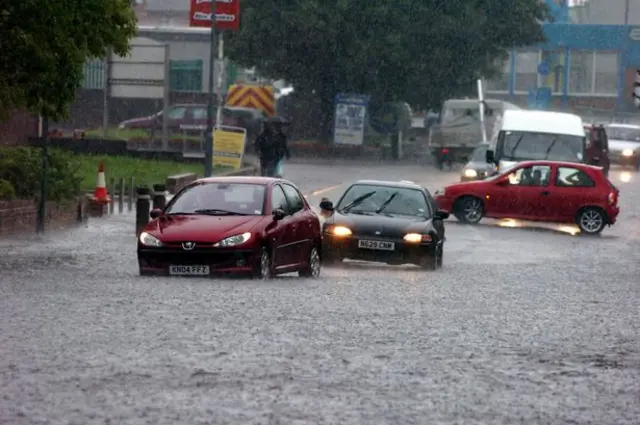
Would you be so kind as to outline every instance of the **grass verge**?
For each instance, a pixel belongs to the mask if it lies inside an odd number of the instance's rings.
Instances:
[[[98,166],[102,162],[105,168],[105,175],[108,185],[111,178],[118,182],[123,178],[128,186],[131,176],[135,177],[135,186],[146,185],[150,187],[154,184],[164,184],[168,176],[185,173],[195,173],[201,177],[204,172],[204,164],[184,163],[166,160],[154,160],[115,156],[93,155],[75,155],[80,165],[79,173],[82,178],[81,187],[83,191],[93,191],[97,182],[97,174]],[[215,174],[225,172],[231,168],[217,167],[213,170]]]

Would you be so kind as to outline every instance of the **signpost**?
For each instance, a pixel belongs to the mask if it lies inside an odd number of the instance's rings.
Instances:
[[[190,0],[190,27],[211,27],[210,48],[209,81],[207,127],[205,135],[205,177],[211,177],[213,169],[213,163],[214,139],[213,134],[214,126],[215,88],[216,83],[215,72],[215,54],[217,49],[220,60],[224,60],[223,41],[223,31],[235,31],[239,30],[240,11],[239,0]],[[224,96],[221,89],[218,97],[217,124],[221,126],[221,119]],[[222,78],[218,77],[217,85],[222,86]]]
[[[366,122],[366,113],[370,97],[367,95],[341,93],[336,96],[335,101],[334,144],[361,146],[363,144],[364,130]]]
[[[230,167],[236,170],[241,168],[245,150],[247,133],[245,128],[219,125],[214,129],[213,144],[212,167],[220,166],[223,167]]]

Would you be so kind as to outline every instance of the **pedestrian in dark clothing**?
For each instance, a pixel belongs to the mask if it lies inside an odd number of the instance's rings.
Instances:
[[[276,172],[280,161],[285,157],[290,158],[286,136],[282,133],[281,129],[277,129],[270,123],[266,123],[262,132],[256,139],[255,144],[255,150],[260,159],[261,175],[271,177],[276,176]]]

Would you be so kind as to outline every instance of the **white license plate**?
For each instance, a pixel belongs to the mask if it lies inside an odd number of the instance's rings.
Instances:
[[[181,275],[198,276],[202,276],[209,275],[210,271],[209,266],[199,265],[170,265],[170,275]]]
[[[395,244],[392,242],[381,241],[367,240],[358,240],[358,247],[362,249],[382,250],[389,251],[393,251],[395,248]]]

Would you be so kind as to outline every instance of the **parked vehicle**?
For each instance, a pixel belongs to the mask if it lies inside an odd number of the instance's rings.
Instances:
[[[495,163],[500,171],[522,161],[535,160],[551,160],[575,162],[585,162],[586,138],[582,120],[578,115],[556,112],[525,110],[507,110],[497,123],[486,158],[487,162]]]
[[[294,184],[286,180],[258,177],[218,177],[198,180],[181,191],[168,203],[165,209],[151,211],[152,220],[139,236],[137,253],[140,275],[159,275],[208,276],[221,273],[241,273],[264,279],[283,273],[297,272],[303,277],[319,277],[321,264],[321,235],[319,219],[309,206],[304,197]]]
[[[446,212],[438,211],[431,195],[426,189],[412,182],[406,181],[401,182],[362,180],[351,185],[345,192],[335,206],[326,198],[320,205],[321,210],[328,213],[323,224],[323,259],[327,264],[339,262],[346,258],[372,262],[382,262],[394,265],[407,264],[415,264],[427,269],[442,268],[445,237],[444,220],[450,215]]]
[[[587,147],[584,162],[590,165],[602,167],[605,176],[608,176],[610,167],[609,142],[607,133],[603,125],[599,125],[585,124],[584,126],[587,139]]]
[[[207,104],[177,104],[171,106],[167,114],[169,131],[173,134],[183,132],[205,132],[207,124]],[[163,126],[163,110],[152,115],[143,117],[135,118],[124,121],[119,125],[118,129],[135,129],[148,130],[153,133],[160,134]],[[243,127],[242,122],[234,112],[228,108],[223,108],[222,115],[222,124],[232,126]]]
[[[493,174],[497,171],[496,165],[492,163],[488,163],[486,160],[486,153],[490,145],[486,143],[482,143],[476,147],[472,154],[470,161],[463,168],[460,179],[462,182],[467,181],[481,180]]]
[[[608,143],[609,155],[613,163],[627,167],[632,167],[636,170],[640,170],[640,125],[622,124],[609,124],[606,128],[606,132],[608,136]]]
[[[479,99],[451,99],[444,102],[441,111],[438,122],[431,125],[429,132],[428,146],[436,162],[436,166],[442,169],[445,163],[452,164],[458,162],[466,163],[470,158],[473,151],[479,143],[483,140],[479,113]],[[489,100],[484,101],[485,127],[488,135],[492,134],[495,121],[507,110],[520,110],[521,108],[516,105],[499,100]]]
[[[546,161],[527,161],[518,164],[506,171],[481,181],[459,183],[448,186],[434,197],[438,208],[451,213],[460,221],[464,223],[477,224],[483,217],[494,218],[509,218],[525,220],[577,224],[582,232],[588,234],[598,234],[608,225],[613,225],[619,213],[619,191],[605,176],[601,168],[579,163]]]

